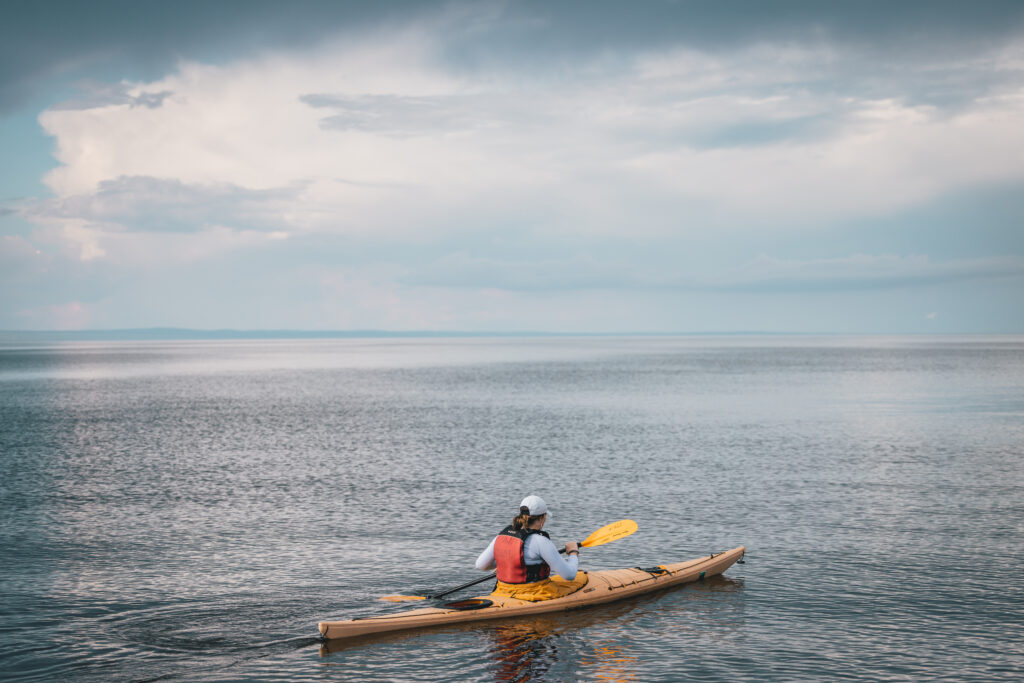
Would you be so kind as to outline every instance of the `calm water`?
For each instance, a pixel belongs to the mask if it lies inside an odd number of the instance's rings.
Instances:
[[[289,680],[666,681],[689,677],[722,680],[986,680],[1024,676],[1024,338],[740,338],[444,339],[86,343],[0,345],[0,676],[28,680]],[[634,537],[583,552],[583,567],[595,569],[683,560],[745,543],[749,560],[716,579],[641,599],[553,617],[390,636],[324,649],[316,640],[316,622],[394,609],[374,599],[386,593],[430,591],[474,579],[473,559],[529,491],[543,495],[556,513],[548,527],[556,541],[582,537],[608,522],[628,517],[640,523]]]

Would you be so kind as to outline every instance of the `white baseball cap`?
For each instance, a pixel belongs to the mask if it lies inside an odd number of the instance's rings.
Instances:
[[[531,516],[538,516],[546,514],[550,518],[552,516],[544,500],[538,496],[534,495],[530,495],[522,500],[520,507],[527,507]]]

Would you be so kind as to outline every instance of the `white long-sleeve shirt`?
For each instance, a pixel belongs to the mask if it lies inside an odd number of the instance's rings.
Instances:
[[[528,565],[538,565],[545,561],[552,570],[565,580],[573,580],[578,572],[579,556],[573,555],[564,560],[553,542],[542,534],[529,534],[524,543],[524,562]],[[496,567],[494,549],[495,538],[479,556],[475,563],[475,567],[480,570],[489,571]]]

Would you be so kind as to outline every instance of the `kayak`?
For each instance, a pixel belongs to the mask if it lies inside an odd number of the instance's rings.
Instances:
[[[495,595],[487,595],[389,614],[336,621],[325,621],[317,624],[323,640],[334,640],[402,630],[418,629],[470,622],[564,611],[631,598],[657,590],[718,575],[743,557],[746,547],[741,546],[734,549],[687,561],[647,568],[632,568],[586,572],[587,582],[580,590],[565,596],[535,602]]]

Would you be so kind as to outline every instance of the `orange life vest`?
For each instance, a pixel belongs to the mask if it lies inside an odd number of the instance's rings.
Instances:
[[[531,534],[540,534],[547,538],[551,538],[546,532],[533,529],[518,529],[508,526],[499,533],[494,542],[494,554],[497,567],[497,577],[499,581],[509,584],[533,583],[548,578],[550,574],[550,566],[545,562],[535,565],[526,565],[524,558],[525,541]]]

